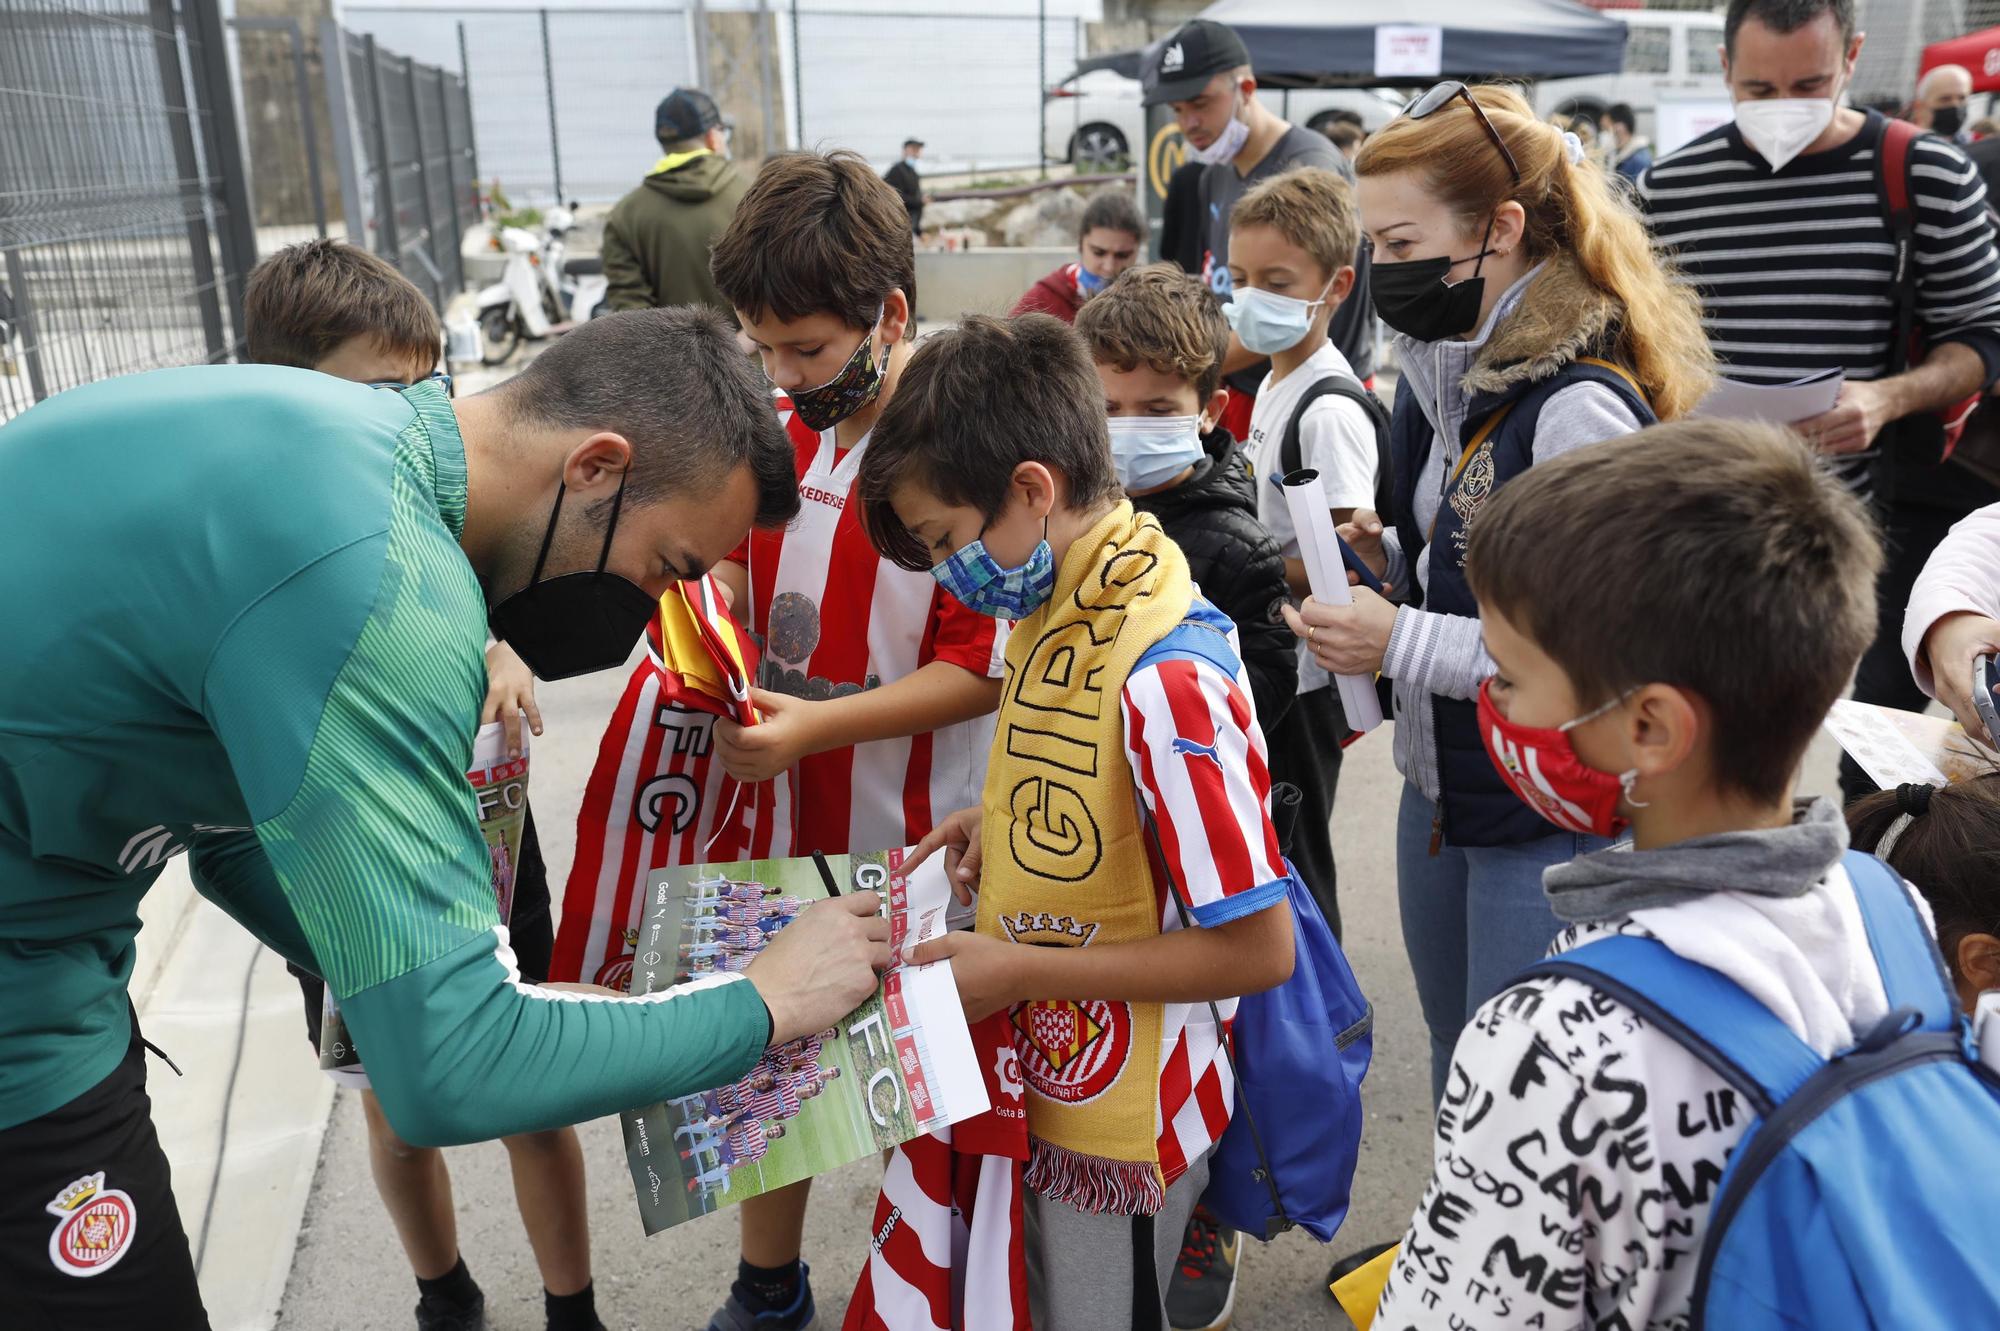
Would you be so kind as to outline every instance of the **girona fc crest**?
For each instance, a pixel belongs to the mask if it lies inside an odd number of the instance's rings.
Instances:
[[[64,1274],[85,1278],[100,1274],[116,1265],[131,1245],[136,1234],[136,1205],[126,1192],[104,1187],[104,1173],[100,1171],[76,1180],[45,1206],[59,1221],[49,1240],[50,1261]]]
[[[1087,1103],[1108,1091],[1117,1081],[1130,1058],[1133,1031],[1129,1009],[1123,1002],[1046,1000],[1019,1005],[1012,1014],[1023,1079],[1040,1096],[1069,1106]]]
[[[631,952],[608,959],[597,971],[592,982],[601,986],[622,991],[630,991],[631,974],[634,957]]]

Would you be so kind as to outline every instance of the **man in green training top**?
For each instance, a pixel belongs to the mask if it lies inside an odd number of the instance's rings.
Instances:
[[[762,383],[716,315],[680,308],[623,314],[578,328],[501,388],[454,402],[432,383],[387,392],[285,367],[213,366],[137,375],[64,392],[0,429],[0,568],[0,869],[0,1277],[10,1325],[207,1327],[145,1089],[143,1049],[127,993],[140,900],[168,857],[186,849],[195,886],[274,949],[327,980],[362,1048],[384,1112],[405,1141],[440,1145],[543,1129],[731,1082],[770,1045],[824,1028],[863,999],[888,961],[887,928],[868,893],[810,908],[741,976],[715,976],[641,1000],[552,991],[520,983],[490,889],[489,861],[464,773],[483,695],[488,622],[545,679],[623,664],[668,583],[701,575],[757,526],[787,522],[797,509],[793,456]]]

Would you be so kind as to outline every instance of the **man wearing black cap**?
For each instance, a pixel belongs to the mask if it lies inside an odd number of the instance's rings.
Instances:
[[[900,196],[909,214],[913,234],[920,234],[924,197],[917,167],[924,145],[922,140],[913,138],[904,140],[901,159],[884,174],[884,179]]]
[[[726,228],[749,182],[728,156],[728,132],[716,103],[700,90],[676,88],[656,109],[656,131],[663,153],[641,184],[617,203],[606,220],[602,251],[609,309],[616,311],[685,304],[705,304],[731,317],[731,308],[715,286],[709,272],[709,251],[714,240]]]
[[[1228,269],[1230,213],[1238,199],[1263,180],[1295,167],[1314,166],[1334,171],[1352,183],[1353,170],[1325,136],[1289,124],[1255,99],[1257,85],[1245,44],[1227,24],[1197,18],[1148,51],[1142,66],[1143,100],[1146,106],[1169,105],[1190,148],[1190,160],[1207,163],[1198,190],[1206,253],[1199,273],[1225,301],[1232,289]],[[1357,254],[1354,291],[1334,313],[1328,335],[1345,356],[1356,377],[1366,381],[1374,370],[1374,314],[1366,293],[1368,268],[1365,254]],[[1233,337],[1227,361],[1233,408],[1240,403],[1241,417],[1231,433],[1246,437],[1248,411],[1266,362],[1243,349]]]

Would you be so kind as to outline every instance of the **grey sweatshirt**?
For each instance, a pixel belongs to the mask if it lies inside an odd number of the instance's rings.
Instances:
[[[1654,850],[1637,851],[1627,842],[1544,870],[1544,890],[1557,917],[1576,924],[1608,919],[1640,910],[1672,906],[1714,894],[1720,884],[1735,892],[1778,898],[1801,896],[1821,882],[1848,847],[1848,829],[1839,809],[1831,800],[1798,801],[1792,823],[1784,828],[1736,831],[1688,840]]]
[[[1430,695],[1469,700],[1495,668],[1483,647],[1477,618],[1430,612],[1405,606],[1398,609],[1382,671],[1393,679],[1397,720],[1394,757],[1398,770],[1430,799],[1438,799],[1439,787]],[[1540,264],[1507,289],[1473,339],[1423,343],[1399,334],[1394,341],[1401,377],[1398,394],[1413,393],[1435,435],[1416,485],[1413,512],[1418,526],[1428,531],[1442,502],[1470,399],[1461,383],[1494,330],[1518,305],[1527,286],[1543,268]],[[1636,430],[1641,425],[1617,394],[1596,383],[1577,383],[1550,396],[1539,415],[1533,449],[1535,462],[1545,461],[1577,447]],[[1385,531],[1390,587],[1407,590],[1410,570],[1392,529]],[[1428,586],[1428,547],[1416,560],[1415,577]]]

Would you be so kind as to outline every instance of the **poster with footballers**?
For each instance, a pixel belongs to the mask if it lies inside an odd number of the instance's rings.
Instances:
[[[484,725],[475,735],[472,764],[467,772],[488,857],[491,881],[502,925],[509,921],[526,819],[530,731],[522,727],[520,755],[510,755],[500,722]],[[321,1027],[320,1066],[340,1085],[358,1089],[368,1086],[365,1069],[330,988],[325,991]]]
[[[986,1111],[990,1101],[947,961],[922,967],[895,966],[885,973],[875,994],[832,1028],[772,1049],[740,1081],[621,1115],[642,1221],[648,1234],[845,1164]],[[649,881],[635,944],[631,991],[641,995],[719,971],[743,971],[772,937],[810,904],[830,895],[815,860],[784,858],[655,870]],[[952,901],[939,856],[905,874],[903,851],[824,858],[839,892],[874,891],[883,895],[895,955],[945,930]]]

